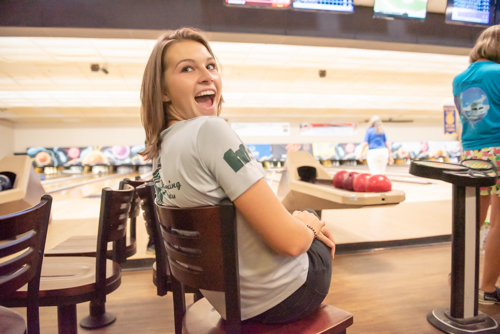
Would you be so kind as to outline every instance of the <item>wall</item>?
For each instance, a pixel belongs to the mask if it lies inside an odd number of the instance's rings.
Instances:
[[[12,155],[15,151],[14,146],[14,125],[10,121],[2,120],[0,118],[0,160],[6,156]]]
[[[96,124],[87,124],[83,126],[46,126],[17,124],[14,130],[7,128],[11,133],[11,145],[16,153],[24,153],[28,147],[38,146],[47,147],[67,147],[127,145],[138,145],[144,143],[145,137],[143,128],[137,124],[124,125],[113,127]],[[458,138],[451,136],[444,136],[441,124],[423,123],[386,123],[385,127],[388,138],[391,142],[400,141],[452,141]],[[300,136],[300,123],[291,123],[291,135],[286,137],[274,137],[270,136],[254,137],[241,137],[246,144],[276,144],[299,143],[328,142],[338,143],[357,142],[363,141],[366,128],[366,124],[360,124],[356,134],[351,136]],[[0,139],[4,133],[0,122]]]
[[[384,126],[388,140],[392,142],[401,141],[407,142],[416,141],[454,141],[458,140],[456,136],[445,136],[443,133],[443,125],[432,123],[385,123]],[[347,142],[359,143],[363,142],[366,129],[366,124],[358,124],[357,134],[346,136],[300,136],[300,123],[291,123],[291,135],[284,137],[280,136],[270,137],[242,137],[243,141],[248,144],[274,144],[327,142],[338,143],[349,143]]]
[[[17,124],[14,133],[14,151],[18,153],[24,153],[28,147],[38,146],[47,147],[64,147],[101,146],[124,145],[136,145],[143,144],[145,140],[144,130],[140,124],[121,125],[114,127],[109,125],[95,124],[55,126],[27,125],[21,124]]]

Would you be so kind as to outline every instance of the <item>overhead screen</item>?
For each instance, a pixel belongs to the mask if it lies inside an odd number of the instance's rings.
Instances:
[[[474,25],[483,26],[492,25],[494,21],[495,11],[495,0],[448,0],[446,12],[446,22],[451,23],[469,25]]]
[[[415,19],[425,19],[427,11],[427,0],[375,0],[374,5],[374,17],[391,19],[392,18]]]
[[[350,13],[354,12],[353,0],[294,0],[292,6],[294,9],[305,10],[332,11],[345,12],[350,12]]]
[[[225,0],[225,4],[231,6],[266,8],[285,9],[292,8],[298,10],[327,11],[332,12],[339,12],[352,13],[354,10],[353,0]]]
[[[282,9],[286,8],[290,6],[292,0],[224,0],[227,5],[243,6],[248,7],[258,7],[271,8]]]

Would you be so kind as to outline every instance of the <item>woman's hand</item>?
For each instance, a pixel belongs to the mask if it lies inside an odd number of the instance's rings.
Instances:
[[[389,163],[391,166],[394,162],[394,160],[392,156],[389,156]]]
[[[326,245],[331,248],[332,258],[334,258],[335,250],[335,242],[330,230],[326,227],[325,222],[318,219],[317,216],[310,212],[306,211],[294,211],[292,216],[296,218],[309,227],[314,230],[317,239],[321,241]]]

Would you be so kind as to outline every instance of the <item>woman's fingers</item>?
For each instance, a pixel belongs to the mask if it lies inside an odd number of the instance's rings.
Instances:
[[[331,248],[331,252],[332,258],[333,260],[335,253],[335,243],[330,240],[326,235],[321,232],[318,235],[318,240],[322,242],[326,245]]]
[[[336,247],[334,238],[330,230],[325,226],[321,229],[321,233],[320,234],[324,236],[328,241],[326,244],[331,248],[332,254],[332,258],[334,258],[335,251]]]

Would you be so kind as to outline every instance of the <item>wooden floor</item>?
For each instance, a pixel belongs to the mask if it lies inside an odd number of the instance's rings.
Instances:
[[[347,333],[439,333],[426,320],[427,313],[435,308],[449,306],[450,291],[448,280],[451,265],[450,245],[443,245],[336,255],[331,286],[326,302],[354,313],[354,324]],[[422,184],[394,181],[393,188],[406,191],[406,201],[396,206],[367,207],[359,209],[327,210],[323,211],[323,218],[332,230],[338,244],[433,236],[451,233],[451,185],[441,182]],[[107,308],[119,318],[116,323],[104,329],[89,331],[80,328],[79,333],[173,333],[173,318],[171,294],[164,297],[157,297],[150,270],[123,273],[122,286],[108,297]],[[96,235],[100,201],[99,195],[103,186],[117,188],[122,176],[54,194],[52,217],[46,245],[47,250],[72,235]],[[42,333],[57,333],[56,308],[41,308]],[[141,217],[137,223],[138,251],[134,258],[153,257],[146,253],[147,234]],[[482,311],[500,320],[500,306],[480,307]],[[88,315],[88,303],[78,305],[78,319]],[[407,174],[407,168],[398,167],[390,172]],[[275,189],[278,183],[269,179],[270,185]],[[24,309],[16,309],[23,315]]]
[[[332,280],[329,293],[325,302],[354,313],[354,325],[347,330],[350,334],[403,333],[407,334],[440,333],[427,322],[426,314],[433,309],[440,307],[449,307],[450,290],[448,279],[451,258],[449,245],[420,247],[377,251],[361,253],[337,255],[334,261]],[[80,328],[78,333],[108,334],[141,333],[139,334],[173,333],[173,315],[171,293],[163,297],[157,297],[150,270],[123,273],[122,285],[118,290],[108,296],[106,308],[117,316],[117,321],[109,327],[91,331]],[[57,333],[56,308],[44,306],[41,310],[41,325],[42,333]],[[500,321],[500,306],[479,307],[481,311]],[[78,316],[79,320],[88,314],[88,303],[78,305]],[[14,309],[25,317],[25,309]]]

